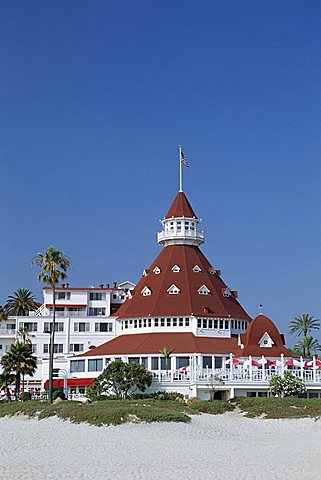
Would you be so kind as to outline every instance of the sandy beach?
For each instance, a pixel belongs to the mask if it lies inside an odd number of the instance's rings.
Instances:
[[[218,416],[200,415],[193,418],[190,424],[168,423],[140,424],[130,424],[114,427],[98,427],[82,424],[76,425],[53,418],[38,421],[21,418],[0,418],[1,450],[1,477],[8,479],[41,479],[45,480],[68,479],[113,480],[124,479],[147,480],[163,477],[179,480],[218,478],[224,480],[233,478],[244,479],[277,479],[306,480],[320,478],[321,462],[321,422],[310,419],[281,420],[248,419],[233,413]]]

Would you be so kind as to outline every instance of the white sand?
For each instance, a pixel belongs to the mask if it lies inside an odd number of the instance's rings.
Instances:
[[[168,423],[129,425],[113,427],[96,427],[83,424],[76,425],[53,418],[39,421],[16,418],[0,418],[0,471],[1,479],[81,480],[85,479],[96,480],[151,480],[161,478],[169,480],[210,480],[214,479],[261,480],[270,479],[313,480],[321,478],[321,422],[312,419],[280,420],[247,419],[232,412],[221,416],[200,415],[193,417],[191,424]]]

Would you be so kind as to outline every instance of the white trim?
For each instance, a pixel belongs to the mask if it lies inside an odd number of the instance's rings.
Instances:
[[[171,270],[175,273],[177,273],[181,271],[180,267],[178,265],[174,265]]]
[[[200,267],[197,265],[196,264],[193,268],[193,271],[194,273],[198,273],[202,271]]]
[[[180,289],[174,284],[172,284],[167,290],[168,293],[173,295],[174,294],[178,294],[180,293]]]
[[[150,296],[152,293],[151,289],[148,287],[146,286],[142,289],[141,294],[144,296]]]

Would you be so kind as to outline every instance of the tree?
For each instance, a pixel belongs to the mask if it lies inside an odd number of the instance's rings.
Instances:
[[[36,370],[37,366],[37,358],[33,355],[32,350],[30,343],[25,344],[17,341],[13,344],[12,343],[10,350],[3,355],[1,359],[1,365],[3,366],[3,370],[5,374],[14,374],[15,378],[15,398],[17,399],[19,395],[21,382],[21,376],[28,375],[33,376]]]
[[[152,383],[152,374],[148,371],[147,371],[143,365],[134,363],[126,363],[121,360],[115,360],[109,364],[99,376],[94,380],[92,389],[91,390],[95,395],[97,397],[101,395],[113,395],[120,399],[126,399],[130,394],[137,390],[144,392]]]
[[[284,397],[297,395],[306,391],[306,387],[303,381],[299,378],[291,374],[291,372],[287,371],[282,375],[274,375],[271,379],[269,384],[271,393],[272,393],[281,397]]]
[[[11,400],[11,395],[10,388],[8,387],[14,383],[15,379],[15,375],[9,372],[3,371],[0,375],[0,389],[5,389],[7,398],[9,400]]]
[[[165,360],[166,368],[168,367],[168,362],[172,353],[173,353],[174,349],[170,349],[169,347],[165,346],[160,351],[160,353],[164,356]]]
[[[55,292],[56,286],[60,280],[67,278],[67,271],[70,266],[70,261],[68,257],[64,256],[62,252],[58,250],[55,250],[53,246],[49,246],[44,253],[39,253],[33,260],[33,264],[37,265],[41,267],[41,271],[37,279],[44,282],[52,288],[53,296],[53,319],[51,327],[50,336],[49,359],[49,389],[48,400],[51,404],[53,400],[53,363],[54,349],[55,327],[56,303]]]
[[[6,320],[8,315],[7,314],[6,309],[2,306],[0,306],[0,321],[2,321]]]
[[[29,344],[31,347],[32,349],[32,343],[31,338],[33,335],[31,334],[29,329],[25,327],[22,327],[18,330],[17,335],[20,340],[21,338],[22,343],[25,344]],[[24,393],[25,378],[24,374],[22,374],[22,389]]]
[[[295,345],[294,347],[294,351],[297,355],[301,355],[304,357],[309,357],[313,355],[314,354],[318,354],[318,351],[321,351],[321,346],[317,339],[315,339],[311,336],[305,336],[299,340]]]
[[[28,316],[29,311],[35,311],[38,307],[36,302],[36,298],[33,293],[29,289],[21,288],[14,292],[14,294],[8,297],[5,307],[4,307],[7,315],[16,316]]]
[[[307,313],[305,313],[295,317],[291,322],[289,330],[290,334],[294,334],[298,336],[307,337],[310,332],[316,329],[320,329],[320,321]],[[306,350],[303,346],[302,354],[306,357]]]
[[[218,375],[212,374],[209,378],[209,383],[205,386],[207,387],[205,391],[207,393],[209,393],[210,397],[210,401],[214,401],[215,397],[215,395],[221,388],[225,383]]]

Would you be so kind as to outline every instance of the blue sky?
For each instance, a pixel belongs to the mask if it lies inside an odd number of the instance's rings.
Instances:
[[[191,166],[184,171],[184,189],[198,215],[202,217],[206,240],[203,250],[214,266],[222,269],[223,279],[234,289],[238,289],[240,301],[251,315],[256,315],[261,302],[265,312],[287,333],[288,323],[297,314],[306,312],[320,318],[320,179],[320,123],[321,91],[320,87],[321,5],[319,1],[180,1],[61,1],[0,1],[0,156],[1,160],[0,305],[16,288],[30,288],[41,298],[36,268],[30,266],[33,256],[52,244],[71,258],[70,283],[75,286],[139,279],[142,269],[150,264],[161,248],[155,243],[160,220],[166,212],[178,188],[177,146],[181,143]]]

